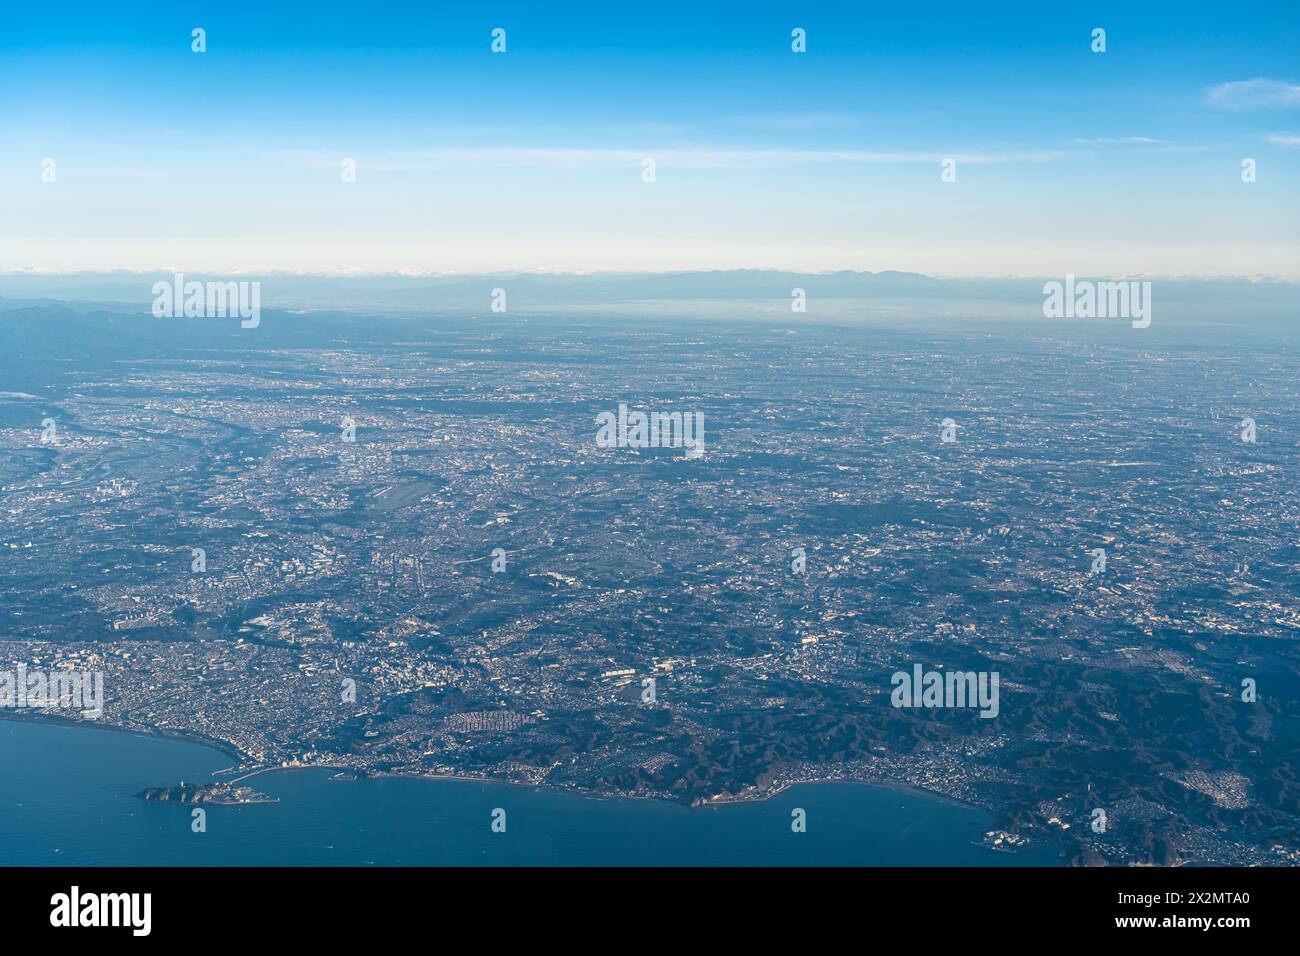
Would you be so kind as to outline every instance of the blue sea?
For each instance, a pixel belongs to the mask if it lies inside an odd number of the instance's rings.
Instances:
[[[100,728],[0,719],[0,865],[687,865],[1053,865],[1061,861],[1039,853],[1004,854],[972,845],[993,823],[984,812],[924,796],[855,783],[799,784],[764,802],[691,808],[660,800],[598,799],[550,789],[465,781],[404,778],[338,779],[328,770],[277,770],[248,780],[252,787],[281,801],[275,804],[207,808],[206,833],[192,832],[190,806],[145,803],[134,795],[145,787],[207,781],[233,761],[216,750],[188,741],[131,734]],[[806,833],[791,832],[793,809],[806,811]],[[492,814],[505,810],[505,833],[492,832]]]

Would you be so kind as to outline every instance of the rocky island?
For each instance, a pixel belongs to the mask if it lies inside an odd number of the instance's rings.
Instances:
[[[178,786],[161,788],[147,788],[136,795],[149,803],[173,802],[183,804],[236,805],[279,803],[278,799],[261,793],[248,787],[225,783],[189,784],[182,782]]]

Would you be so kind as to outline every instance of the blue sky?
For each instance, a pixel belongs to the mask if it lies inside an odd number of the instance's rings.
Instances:
[[[904,269],[942,275],[1174,274],[1297,275],[1300,263],[1300,4],[1131,4],[830,4],[784,3],[512,4],[61,4],[56,15],[32,5],[7,10],[0,49],[0,271],[102,269],[366,271],[639,270],[770,267],[815,271]],[[807,54],[790,51],[792,28],[807,30]],[[207,30],[207,53],[191,53],[192,28]],[[492,28],[506,29],[507,53],[490,52]],[[1090,52],[1092,28],[1106,29],[1107,52]],[[956,158],[957,182],[941,182],[940,162]],[[1241,183],[1241,160],[1256,160],[1257,182]],[[357,182],[342,183],[340,162],[356,159]],[[43,160],[55,160],[55,183],[41,182]],[[655,182],[642,182],[645,158],[655,160]]]

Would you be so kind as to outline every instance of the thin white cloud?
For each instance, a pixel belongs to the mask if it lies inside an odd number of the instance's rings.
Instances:
[[[1085,147],[1085,153],[1100,148],[1115,147],[1124,150],[1130,149],[1144,155],[1159,155],[1207,152],[1211,147],[1203,145],[1177,144],[1164,140],[1140,136],[1124,137],[1077,138],[1070,141],[1073,145]]]
[[[218,182],[233,182],[247,178],[247,174],[212,171],[208,172],[186,171],[151,168],[78,168],[60,176],[67,182],[81,181],[90,182],[120,180],[133,180],[153,182],[211,183]]]
[[[275,151],[274,156],[297,165],[337,167],[343,157],[350,156],[370,172],[424,172],[455,164],[539,167],[640,166],[643,159],[652,158],[660,166],[699,170],[750,169],[816,165],[937,164],[949,157],[960,163],[985,165],[1053,162],[1067,154],[1062,151],[994,152],[889,151],[704,148],[628,149],[550,147],[469,147],[355,156],[347,151]]]
[[[810,113],[791,115],[754,115],[734,117],[731,122],[737,125],[758,128],[793,130],[802,129],[816,129],[854,126],[860,124],[860,118],[851,115],[835,113]]]
[[[1113,137],[1079,138],[1073,139],[1071,143],[1082,145],[1156,145],[1165,143],[1167,141],[1144,136],[1130,136],[1126,137]]]
[[[1267,138],[1269,142],[1277,145],[1289,147],[1300,146],[1300,134],[1269,134]]]
[[[1233,110],[1267,108],[1300,107],[1300,84],[1265,78],[1256,78],[1248,80],[1227,82],[1206,90],[1206,100],[1212,105]]]

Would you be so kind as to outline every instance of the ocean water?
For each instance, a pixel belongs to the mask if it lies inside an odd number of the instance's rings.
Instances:
[[[207,808],[206,833],[192,833],[190,806],[147,804],[133,795],[144,787],[205,781],[232,762],[220,752],[188,741],[135,735],[98,728],[0,719],[0,865],[754,865],[1051,865],[1060,861],[1044,855],[996,853],[970,844],[992,825],[985,813],[933,798],[867,785],[836,783],[799,785],[763,802],[692,808],[657,800],[597,799],[549,789],[464,781],[403,778],[342,780],[325,770],[276,771],[251,778],[249,785],[280,800],[278,804]],[[797,807],[806,810],[807,832],[791,832],[791,812]],[[492,814],[497,808],[505,810],[506,832],[491,832]]]

